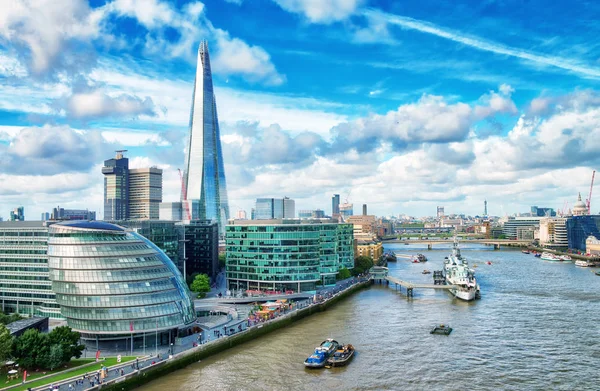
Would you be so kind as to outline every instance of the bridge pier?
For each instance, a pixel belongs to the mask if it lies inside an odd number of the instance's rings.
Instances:
[[[414,297],[413,292],[413,288],[407,288],[407,297]]]
[[[499,243],[495,243],[494,246],[494,250],[498,250],[500,249],[500,245]]]
[[[428,250],[432,250],[432,245],[430,242],[428,245]]]

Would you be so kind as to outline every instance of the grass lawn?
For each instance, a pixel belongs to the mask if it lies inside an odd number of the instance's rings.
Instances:
[[[30,382],[19,387],[10,390],[13,391],[25,391],[28,387],[33,388],[57,382],[76,376],[80,376],[92,371],[97,371],[103,365],[109,368],[112,366],[135,360],[136,356],[125,356],[121,358],[121,363],[117,363],[117,357],[112,357],[106,358],[97,363],[97,365],[93,365],[73,370],[66,373],[58,373],[54,376],[36,381]],[[95,361],[95,358],[88,358],[84,359],[75,359],[66,364],[68,368],[63,368],[53,371],[46,371],[46,375],[41,372],[34,372],[30,375],[28,374],[28,380],[43,376],[49,375],[53,372],[57,372],[83,365]],[[1,387],[6,387],[20,383],[22,379],[22,373],[18,379],[4,384],[0,384]]]

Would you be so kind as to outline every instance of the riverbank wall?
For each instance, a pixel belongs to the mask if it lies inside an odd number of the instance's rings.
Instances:
[[[167,360],[161,361],[150,367],[144,368],[105,384],[98,385],[87,390],[123,391],[135,389],[151,381],[172,373],[189,365],[216,354],[290,325],[299,320],[316,313],[322,312],[355,293],[366,288],[372,284],[372,279],[349,287],[321,303],[312,304],[261,324],[255,325],[242,332],[229,336],[223,337],[217,340],[180,353]]]
[[[570,253],[563,251],[554,250],[540,247],[532,246],[528,246],[528,250],[534,250],[540,252],[548,252],[557,255],[569,255],[573,259],[585,260],[592,263],[599,264],[600,266],[600,257],[596,256],[589,256]]]

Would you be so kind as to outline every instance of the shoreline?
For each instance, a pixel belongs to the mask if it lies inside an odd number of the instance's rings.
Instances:
[[[201,360],[264,335],[288,326],[308,316],[325,311],[330,307],[353,294],[368,287],[373,283],[370,279],[351,286],[320,303],[314,303],[306,307],[293,311],[264,323],[254,325],[243,331],[179,353],[167,360],[161,361],[150,367],[143,368],[130,374],[103,384],[87,389],[90,390],[100,390],[117,391],[132,390],[160,377],[170,374],[175,371],[186,367]]]

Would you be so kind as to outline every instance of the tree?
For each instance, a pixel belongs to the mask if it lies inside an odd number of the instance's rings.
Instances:
[[[206,293],[206,292],[210,292],[210,284],[209,277],[205,274],[198,274],[195,278],[190,287],[191,291],[199,293],[199,297],[205,297]]]
[[[222,253],[224,254],[219,254],[218,258],[219,260],[219,269],[224,269],[226,266],[226,254]]]
[[[355,277],[356,276],[365,272],[369,270],[374,265],[373,260],[373,259],[367,256],[360,256],[355,259],[354,266],[352,273]]]
[[[62,346],[59,344],[55,344],[50,347],[47,363],[47,367],[51,370],[53,370],[59,367],[64,363],[65,363],[64,358],[64,352]]]
[[[39,331],[35,329],[30,329],[25,332],[15,340],[13,352],[20,366],[29,369],[35,368],[36,366],[46,368],[47,361],[49,353],[48,335],[39,333]]]
[[[343,268],[339,270],[337,277],[338,280],[343,280],[351,277],[352,276],[350,271],[346,268]]]
[[[49,343],[51,346],[60,345],[63,356],[61,360],[65,363],[70,361],[72,357],[80,358],[85,347],[85,345],[79,344],[80,336],[79,332],[72,331],[72,329],[67,326],[63,326],[59,327],[56,327],[53,331],[48,334],[49,339]]]
[[[9,315],[1,313],[0,314],[0,324],[6,325],[13,322],[23,319],[25,319],[23,317],[16,313]]]
[[[11,335],[9,330],[2,324],[0,324],[0,361],[4,361],[10,357],[13,343],[13,338]]]

